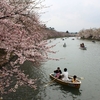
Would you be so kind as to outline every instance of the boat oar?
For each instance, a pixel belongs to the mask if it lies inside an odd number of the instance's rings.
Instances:
[[[56,80],[56,78],[47,83],[44,87],[46,87]]]
[[[76,77],[81,80],[85,78],[82,77]]]

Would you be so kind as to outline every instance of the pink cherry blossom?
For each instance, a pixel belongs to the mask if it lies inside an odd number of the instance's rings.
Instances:
[[[36,3],[36,0],[30,0],[26,2],[25,2],[26,0],[23,2],[19,0],[17,3],[16,0],[1,0],[0,3],[0,48],[4,48],[6,50],[7,54],[5,58],[7,60],[8,60],[12,57],[17,55],[17,57],[16,61],[9,61],[9,62],[6,66],[2,66],[2,67],[0,70],[0,94],[6,94],[12,92],[16,92],[16,89],[20,86],[24,85],[36,89],[36,80],[34,79],[29,79],[29,76],[24,74],[24,73],[17,64],[22,64],[27,60],[33,62],[33,64],[39,64],[39,62],[44,61],[47,59],[53,59],[48,57],[48,52],[51,53],[55,53],[54,51],[50,51],[50,48],[54,47],[56,45],[50,46],[48,46],[48,44],[46,40],[49,35],[52,37],[52,35],[51,34],[47,34],[47,31],[44,31],[44,26],[39,19],[39,17],[38,10],[43,7],[41,7],[39,8],[39,3],[41,3],[42,2]],[[16,83],[12,81],[13,77],[16,81]],[[7,89],[8,87],[12,87],[8,90]],[[10,84],[14,83],[14,85],[13,86]],[[37,9],[38,7],[39,9]]]

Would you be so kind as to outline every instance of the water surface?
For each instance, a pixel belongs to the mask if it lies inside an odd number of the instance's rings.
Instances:
[[[49,57],[58,58],[62,58],[58,61],[52,60],[46,62],[42,64],[40,68],[33,68],[33,67],[32,63],[27,62],[23,65],[26,69],[27,73],[29,73],[31,77],[35,78],[39,78],[38,79],[37,83],[38,89],[34,91],[33,89],[23,87],[16,91],[18,92],[10,94],[6,96],[5,95],[5,100],[100,100],[100,79],[99,75],[100,71],[100,42],[98,41],[96,41],[96,43],[91,42],[93,41],[87,40],[81,40],[74,37],[70,37],[71,38],[64,38],[64,40],[60,39],[62,38],[55,39],[51,39],[51,43],[49,39],[48,42],[50,42],[49,45],[56,44],[57,42],[57,45],[51,50],[58,51],[56,54],[49,54]],[[49,74],[53,72],[57,67],[61,67],[62,72],[65,67],[68,69],[69,74],[74,75],[85,78],[82,81],[81,79],[82,83],[80,89],[76,89],[69,87],[64,86],[54,82],[46,87],[44,87],[46,83],[47,83],[50,81]],[[79,48],[80,44],[80,43],[84,43],[87,48],[87,50],[82,50]],[[67,46],[65,47],[63,47],[63,45],[65,42]],[[29,68],[30,66],[30,70]],[[34,74],[35,72],[35,76]],[[74,38],[74,41],[73,39]]]

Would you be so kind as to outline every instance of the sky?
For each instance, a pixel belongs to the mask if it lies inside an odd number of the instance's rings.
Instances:
[[[40,20],[45,24],[46,24],[47,27],[53,27],[55,30],[65,32],[67,31],[72,32],[78,32],[83,29],[98,28],[100,28],[100,0],[44,0],[43,4],[50,7],[45,8],[41,11],[45,12],[41,15]]]

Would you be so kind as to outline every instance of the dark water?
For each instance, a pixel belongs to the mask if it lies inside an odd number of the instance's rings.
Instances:
[[[4,96],[4,99],[7,100],[100,100],[100,74],[99,76],[100,70],[100,42],[98,41],[96,41],[96,43],[91,42],[93,41],[85,40],[80,40],[76,38],[75,37],[72,41],[73,37],[69,37],[71,38],[66,38],[65,40],[59,39],[61,38],[54,40],[52,39],[49,45],[59,43],[51,50],[58,51],[56,54],[49,54],[49,57],[58,58],[63,58],[58,61],[52,60],[46,62],[39,68],[33,68],[33,67],[32,63],[27,62],[22,66],[24,66],[27,73],[30,73],[30,76],[33,78],[38,78],[37,84],[38,88],[38,89],[34,91],[34,90],[27,87],[23,87],[18,89],[16,93],[8,94],[10,95]],[[63,86],[54,82],[51,84],[45,87],[46,83],[47,83],[52,80],[50,80],[49,75],[52,71],[58,67],[60,67],[62,71],[65,67],[67,67],[69,74],[73,75],[75,74],[80,77],[83,77],[82,83],[80,88],[79,90],[77,89],[72,88]],[[80,43],[84,43],[87,48],[87,50],[81,50],[79,47]],[[64,42],[65,43],[68,45],[65,47],[63,47]],[[30,70],[29,68],[30,66]],[[34,74],[35,72],[35,76]]]

